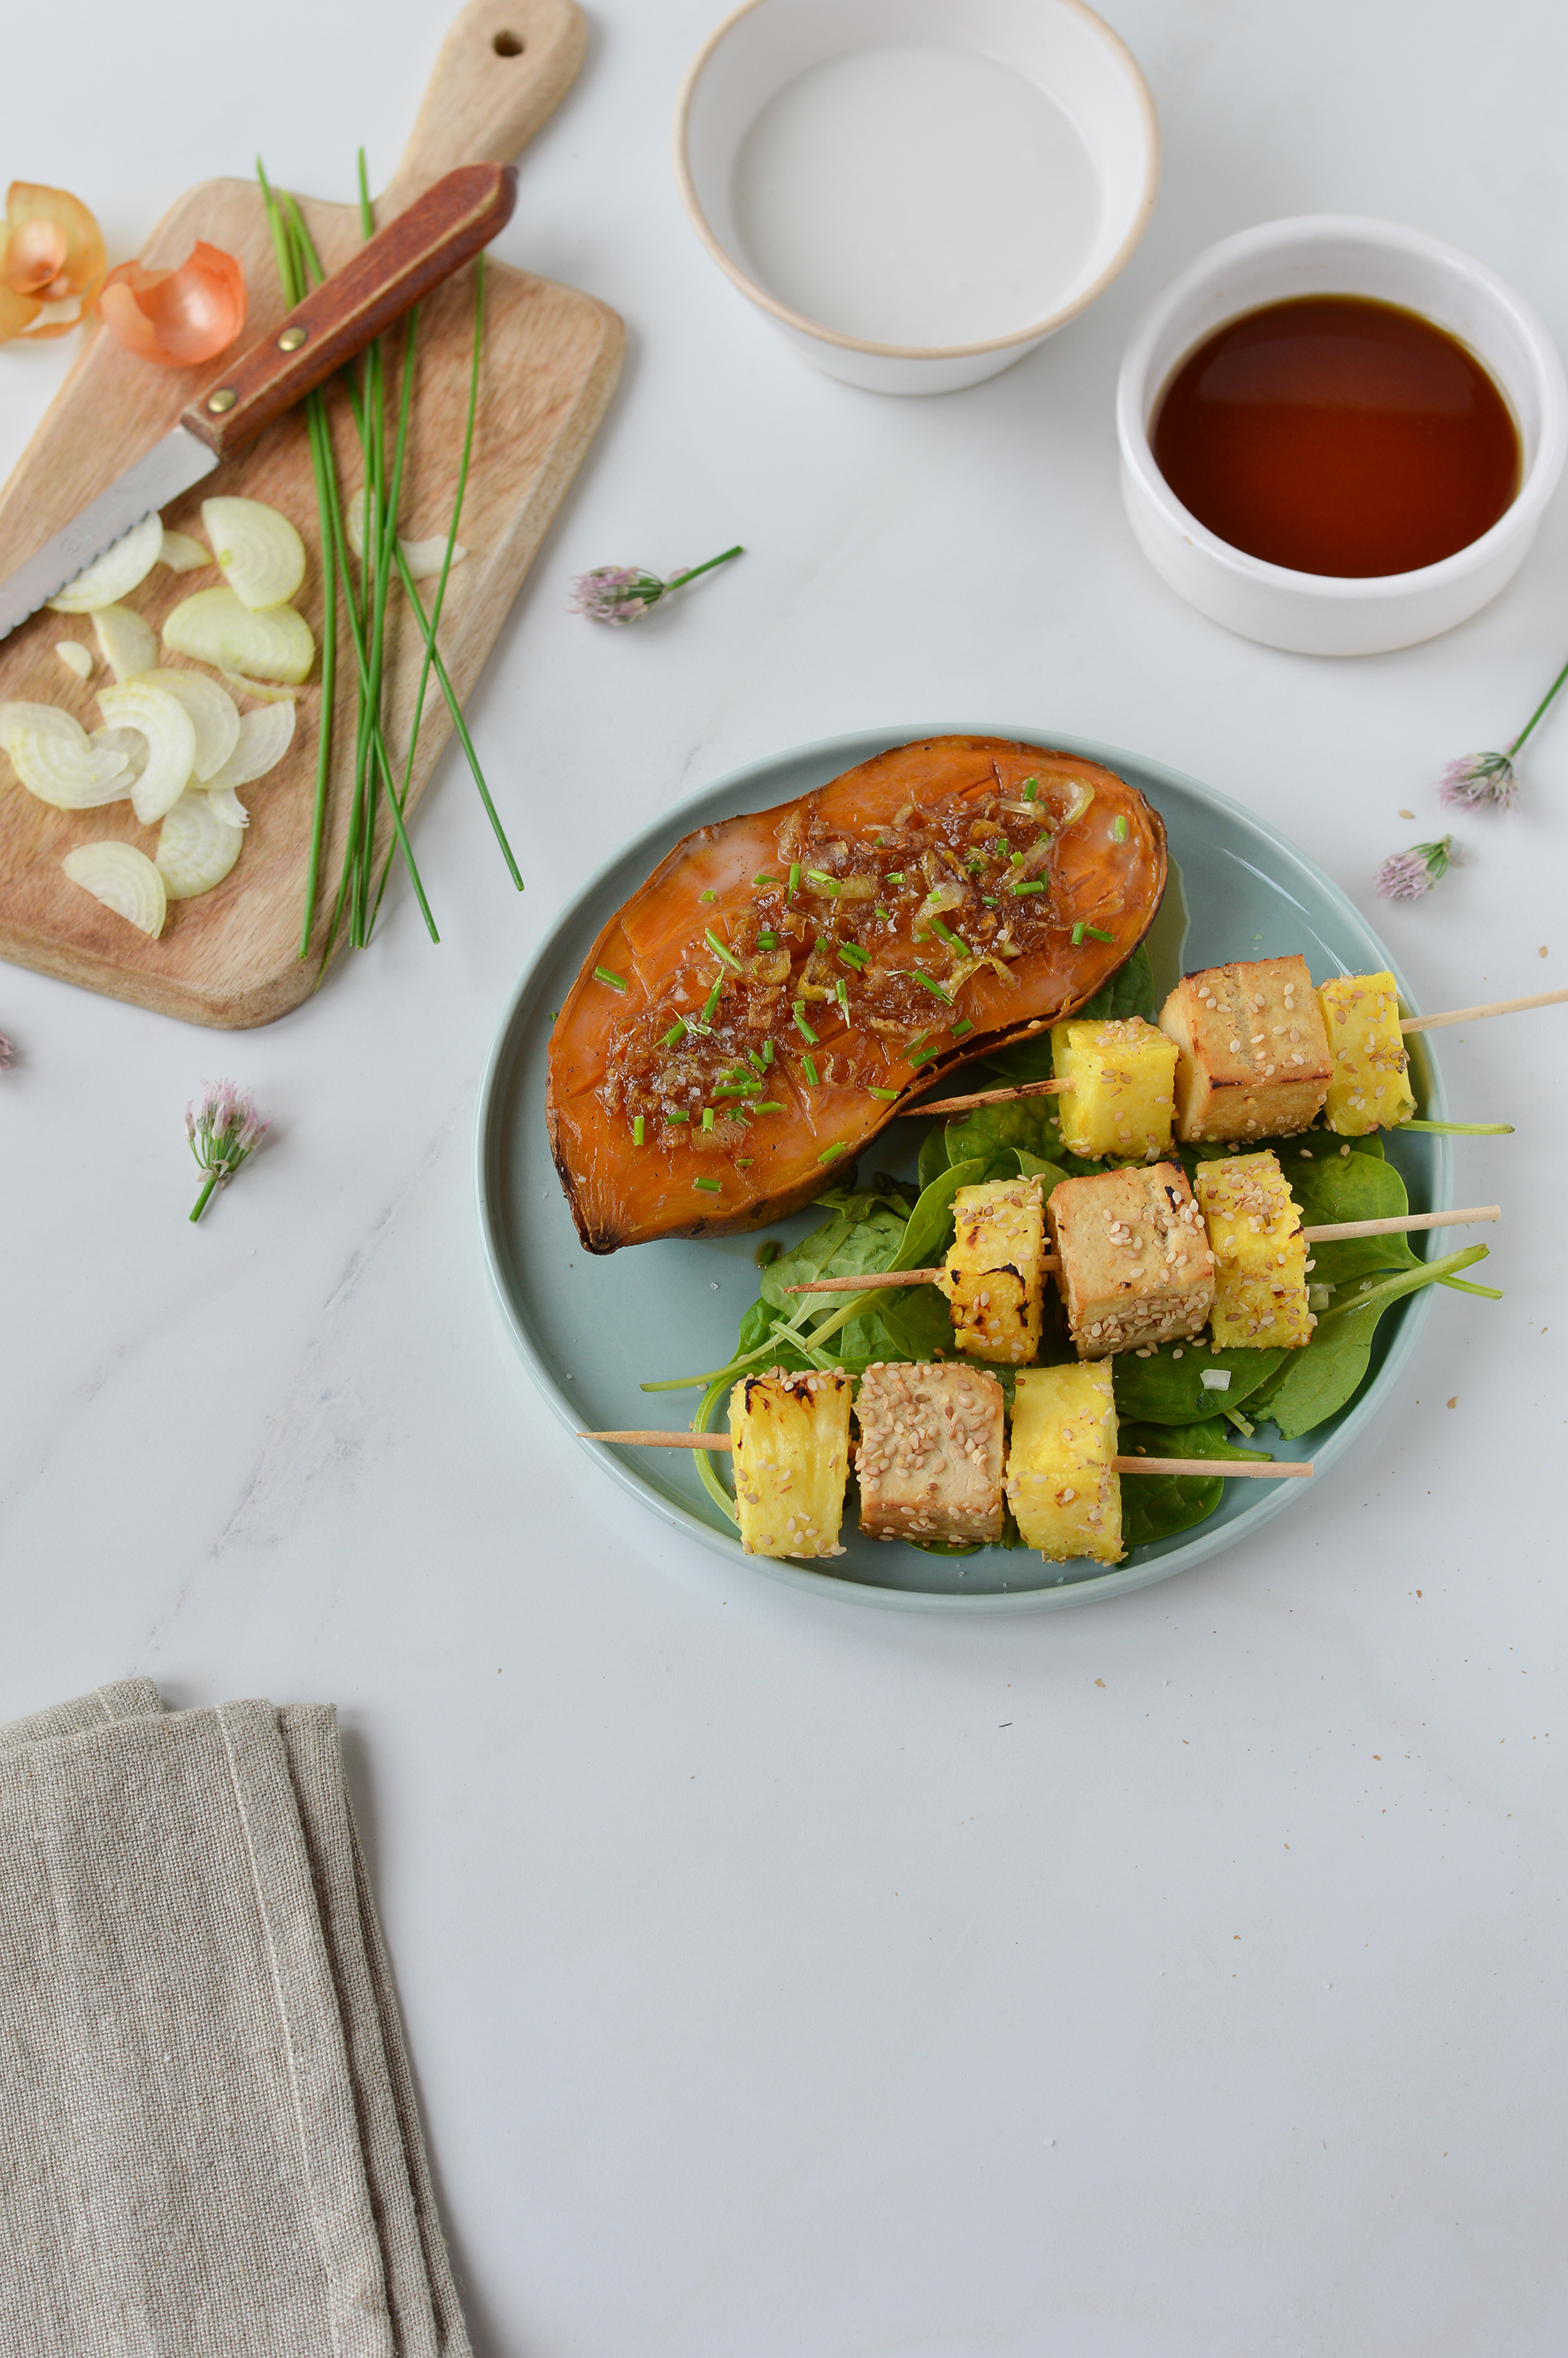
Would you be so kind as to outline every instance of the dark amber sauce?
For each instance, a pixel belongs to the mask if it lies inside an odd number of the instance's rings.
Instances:
[[[1188,355],[1164,391],[1151,436],[1156,462],[1173,492],[1199,521],[1230,546],[1272,564],[1315,575],[1358,578],[1397,574],[1435,563],[1478,539],[1505,512],[1519,487],[1521,449],[1512,416],[1494,381],[1472,353],[1425,318],[1391,305],[1356,297],[1321,296],[1282,301],[1232,320]]]

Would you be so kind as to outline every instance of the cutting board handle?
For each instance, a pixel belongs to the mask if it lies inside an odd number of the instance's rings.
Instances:
[[[406,150],[376,209],[379,221],[390,221],[446,172],[463,163],[511,161],[553,112],[580,69],[587,44],[587,23],[575,0],[469,0],[444,39]]]

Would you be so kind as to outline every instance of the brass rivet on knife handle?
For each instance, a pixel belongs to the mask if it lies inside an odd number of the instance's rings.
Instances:
[[[224,384],[183,412],[180,423],[223,459],[250,442],[290,406],[355,355],[437,285],[478,254],[509,220],[514,205],[516,177],[513,167],[486,163],[464,166],[446,175],[297,306],[277,335],[253,348],[226,372]],[[305,340],[294,348],[283,347],[283,338],[296,324],[305,330]]]

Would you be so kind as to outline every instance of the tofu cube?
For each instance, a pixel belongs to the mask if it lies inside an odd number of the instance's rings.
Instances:
[[[1103,1364],[1065,1364],[1021,1371],[1016,1381],[1006,1487],[1008,1498],[1024,1541],[1051,1563],[1086,1557],[1107,1564],[1119,1562],[1122,1552],[1120,1485],[1111,1462],[1117,1449],[1117,1422],[1109,1366]]]
[[[813,1558],[841,1555],[839,1535],[848,1476],[851,1383],[843,1373],[788,1372],[777,1368],[737,1381],[729,1396],[734,1483],[743,1551],[772,1557]]]
[[[1397,986],[1391,974],[1386,971],[1367,976],[1334,978],[1316,991],[1330,1047],[1332,1068],[1325,1115],[1326,1128],[1342,1136],[1363,1136],[1379,1127],[1394,1126],[1413,1116],[1417,1108],[1408,1082],[1409,1059],[1400,1030]]]
[[[1044,1219],[1039,1180],[1028,1178],[959,1188],[954,1199],[956,1235],[938,1283],[949,1302],[955,1341],[968,1356],[999,1364],[1022,1365],[1035,1358],[1043,1329]]]
[[[1316,1322],[1309,1308],[1306,1271],[1307,1250],[1299,1211],[1275,1155],[1266,1152],[1213,1160],[1199,1166],[1195,1183],[1216,1260],[1216,1291],[1211,1329],[1214,1341],[1224,1347],[1296,1348],[1309,1344]]]
[[[1178,1053],[1174,1042],[1155,1026],[1137,1017],[1102,1022],[1073,1020],[1053,1026],[1051,1035],[1054,1075],[1064,1086],[1054,1099],[1064,1144],[1069,1152],[1085,1158],[1117,1162],[1154,1161],[1170,1152],[1173,1141],[1174,1077]]]
[[[1175,1092],[1176,1136],[1184,1141],[1237,1141],[1292,1134],[1310,1127],[1324,1107],[1332,1075],[1332,1062],[1323,1018],[1305,961],[1296,956],[1217,967],[1185,976],[1164,1003],[1159,1024],[1179,1049]]]
[[[1000,1380],[984,1369],[956,1364],[871,1364],[861,1379],[857,1405],[860,1437],[856,1457],[860,1499],[860,1529],[868,1537],[963,1543],[995,1543],[1002,1538],[1005,1399]]]
[[[1214,1302],[1214,1260],[1192,1190],[1180,1163],[1165,1163],[1065,1180],[1054,1189],[1046,1209],[1053,1245],[1060,1261],[1059,1281],[1072,1337],[1080,1358],[1089,1360],[1199,1332],[1209,1317]]]

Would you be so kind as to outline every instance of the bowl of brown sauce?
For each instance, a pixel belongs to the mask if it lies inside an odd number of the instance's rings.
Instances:
[[[1523,562],[1568,454],[1568,387],[1557,351],[1533,307],[1476,258],[1415,229],[1354,216],[1312,216],[1265,224],[1209,248],[1162,294],[1135,330],[1122,364],[1117,408],[1124,503],[1138,542],[1165,581],[1203,612],[1242,635],[1299,653],[1359,655],[1412,644],[1456,626],[1496,596]]]

